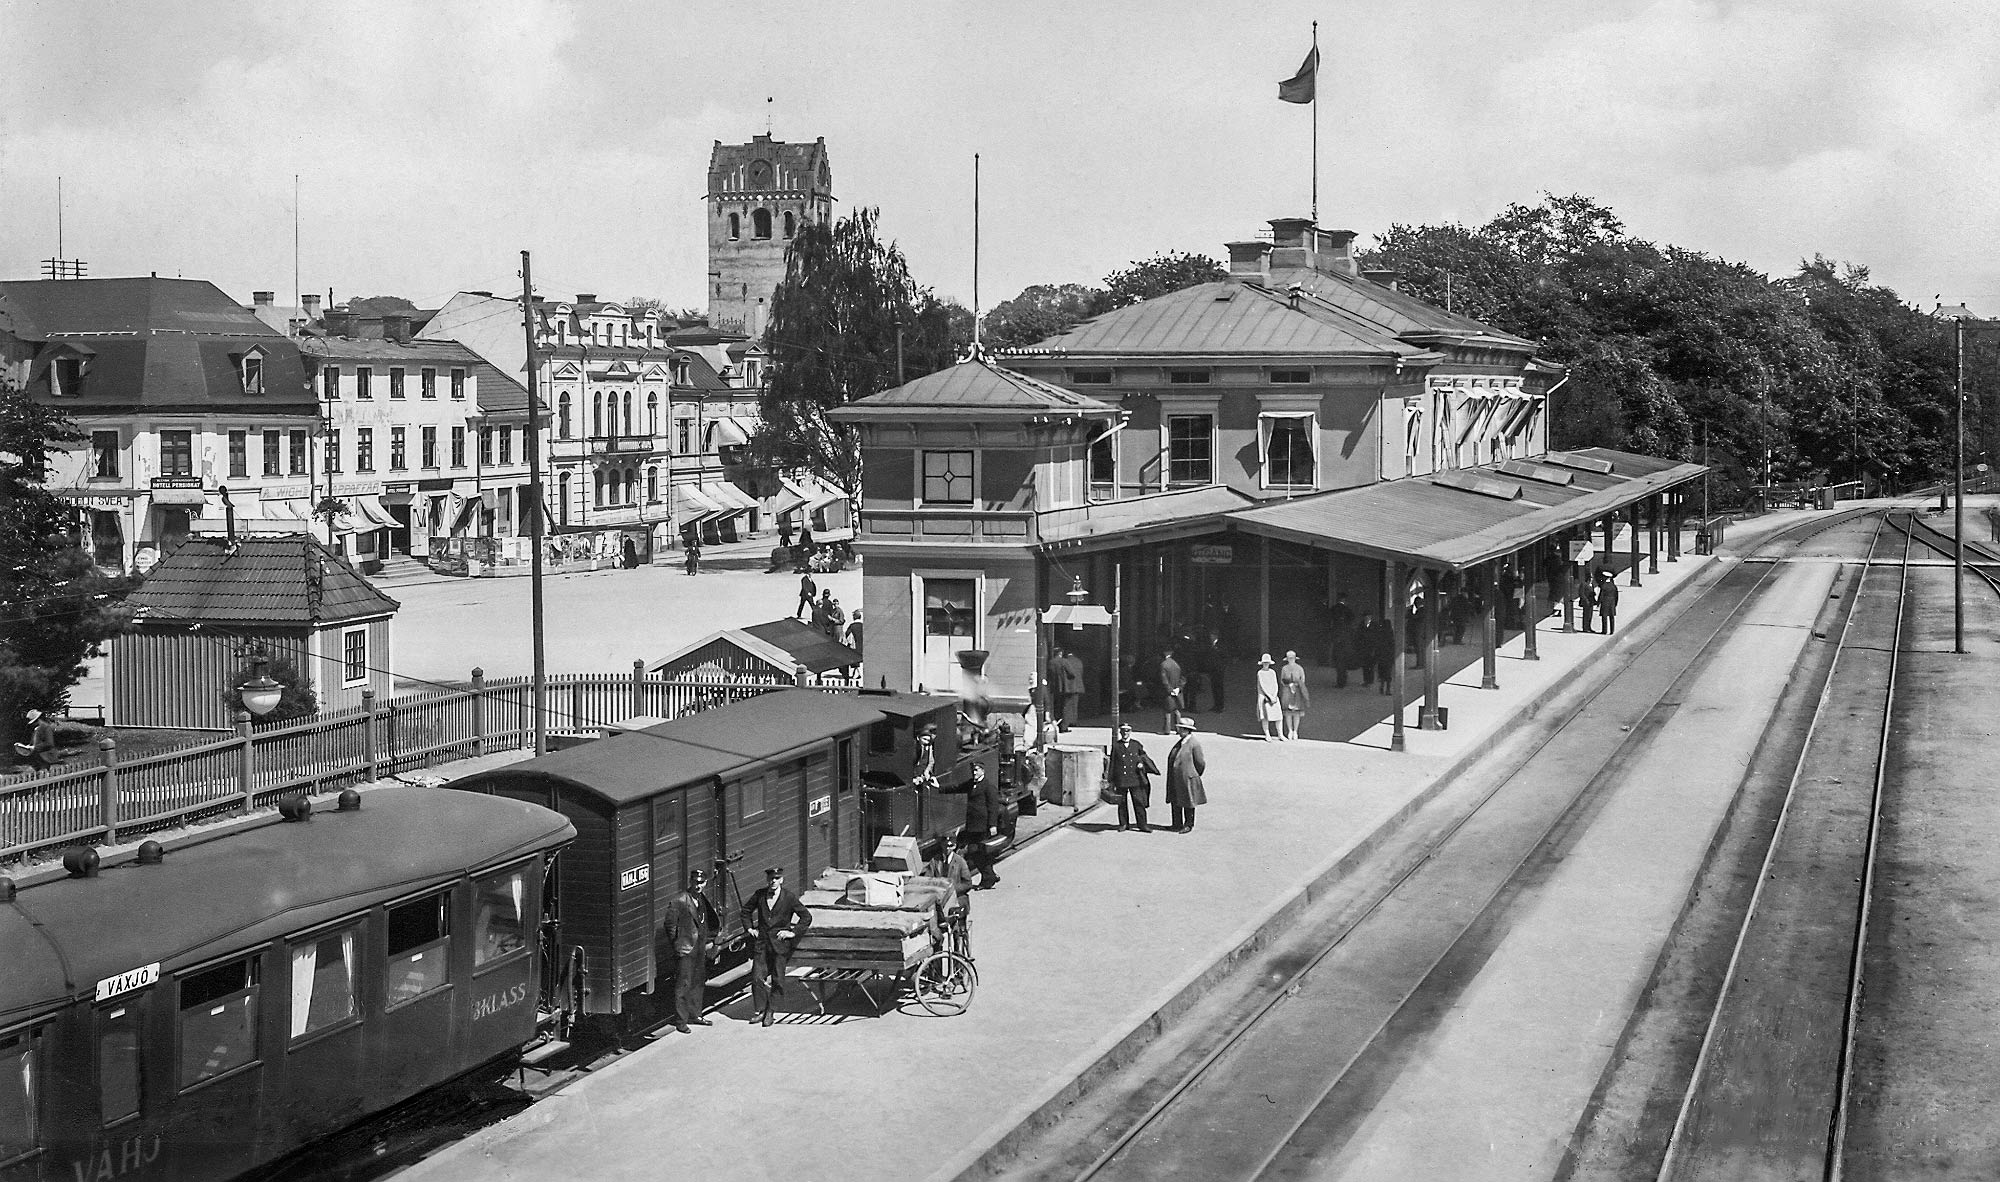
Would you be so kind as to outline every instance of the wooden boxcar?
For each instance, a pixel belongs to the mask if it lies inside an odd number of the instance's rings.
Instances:
[[[712,883],[710,897],[723,917],[725,942],[739,936],[739,896],[763,884],[762,869],[782,865],[794,883],[808,884],[825,868],[862,859],[859,787],[866,734],[885,715],[879,699],[850,692],[785,689],[457,780],[450,787],[526,800],[555,809],[573,822],[579,837],[558,861],[557,910],[565,956],[582,955],[582,1010],[590,1014],[623,1014],[633,991],[671,985],[671,965],[656,946],[666,907],[690,869],[712,869],[719,859],[729,859],[743,878],[738,893]]]
[[[75,851],[87,873],[0,885],[0,1179],[15,1182],[101,1178],[210,1179],[237,1175],[518,1048],[537,1033],[541,905],[547,855],[574,835],[564,818],[535,806],[433,790],[394,788],[358,794],[359,804],[287,823],[262,817],[170,843],[158,860],[123,854],[115,868],[95,869],[95,851]]]

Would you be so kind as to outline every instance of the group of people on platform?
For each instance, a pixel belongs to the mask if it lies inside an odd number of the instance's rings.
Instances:
[[[799,936],[811,927],[814,918],[795,893],[786,886],[783,866],[766,869],[767,883],[742,903],[740,919],[750,944],[754,1010],[752,1020],[766,1027],[773,1025],[774,997],[783,994],[789,958]],[[661,934],[665,947],[671,950],[674,963],[674,1022],[678,1033],[688,1033],[693,1025],[713,1025],[703,1016],[705,987],[710,965],[718,951],[714,943],[720,927],[720,916],[706,895],[707,871],[690,870],[683,889],[669,901]]]
[[[1118,831],[1152,832],[1148,820],[1153,778],[1163,774],[1134,734],[1131,724],[1122,724],[1108,754],[1106,774],[1107,791],[1117,797]],[[1165,784],[1166,799],[1171,811],[1171,832],[1188,833],[1194,828],[1196,807],[1208,803],[1203,780],[1206,769],[1205,753],[1196,735],[1197,725],[1192,719],[1183,717],[1176,722],[1176,741],[1166,757]]]

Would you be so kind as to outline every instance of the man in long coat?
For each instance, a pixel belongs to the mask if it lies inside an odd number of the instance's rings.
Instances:
[[[1191,832],[1194,825],[1195,807],[1207,803],[1203,782],[1206,755],[1194,733],[1196,726],[1191,718],[1184,716],[1178,722],[1180,737],[1169,754],[1166,775],[1166,797],[1172,809],[1173,829],[1181,833]]]
[[[1085,693],[1082,661],[1064,648],[1059,648],[1049,667],[1049,680],[1057,703],[1058,731],[1067,731],[1076,722],[1081,696]]]
[[[798,936],[812,925],[811,914],[785,885],[783,867],[774,866],[767,869],[767,885],[754,892],[742,908],[741,919],[751,943],[753,996],[758,1017],[762,1026],[773,1025],[773,995],[783,993],[789,955]]]
[[[719,916],[703,892],[706,879],[703,871],[696,869],[689,871],[684,889],[669,901],[664,928],[665,939],[673,951],[675,968],[674,1004],[676,1030],[687,1034],[691,1025],[712,1025],[702,1014],[704,991],[711,943],[719,926]]]
[[[1358,659],[1355,610],[1347,603],[1346,592],[1340,592],[1328,609],[1327,615],[1330,661],[1336,671],[1336,688],[1345,688],[1348,683],[1348,670],[1358,665],[1365,665],[1365,659]]]
[[[1120,790],[1118,830],[1123,831],[1129,828],[1128,817],[1135,819],[1138,832],[1151,832],[1146,815],[1150,804],[1151,776],[1161,773],[1134,734],[1130,724],[1121,724],[1117,738],[1110,752],[1110,776],[1113,786]]]
[[[1169,646],[1164,653],[1158,669],[1162,694],[1162,705],[1164,716],[1162,733],[1172,733],[1176,721],[1188,705],[1185,699],[1186,689],[1186,679],[1181,666],[1176,660],[1173,646]]]
[[[968,860],[981,877],[977,889],[987,889],[1001,881],[992,868],[992,854],[986,842],[1000,823],[1003,807],[996,783],[988,779],[983,764],[975,763],[971,767],[970,778],[962,784],[941,786],[940,791],[952,794],[964,794],[967,799],[962,835],[974,839],[967,849]]]

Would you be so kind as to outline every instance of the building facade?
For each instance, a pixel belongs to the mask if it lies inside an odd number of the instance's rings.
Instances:
[[[760,338],[768,321],[770,300],[785,273],[787,247],[802,225],[831,220],[833,200],[829,162],[823,137],[811,143],[786,143],[761,134],[745,145],[714,142],[708,176],[709,323],[718,329]]]
[[[191,535],[223,533],[232,515],[241,533],[302,531],[318,459],[319,415],[297,344],[204,280],[133,278],[0,282],[0,364],[38,400],[62,408],[87,440],[59,456],[50,478],[54,491],[77,507],[79,540],[103,568],[143,571]]]

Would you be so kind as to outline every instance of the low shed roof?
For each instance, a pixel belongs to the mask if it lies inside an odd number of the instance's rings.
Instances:
[[[213,623],[257,623],[301,627],[383,616],[398,611],[398,602],[374,588],[339,553],[306,535],[248,536],[234,538],[190,537],[160,560],[126,601],[137,610],[138,622]]]
[[[647,671],[657,674],[674,666],[687,657],[719,641],[727,643],[789,675],[800,664],[812,673],[822,673],[859,664],[862,658],[858,650],[829,638],[822,632],[792,617],[739,629],[727,629],[712,633],[650,664]]]
[[[850,693],[803,689],[781,689],[634,732],[628,732],[455,781],[452,786],[483,791],[488,785],[526,780],[556,781],[614,805],[645,799],[657,793],[748,770],[820,741],[857,730],[882,719],[885,713],[872,698]]]

